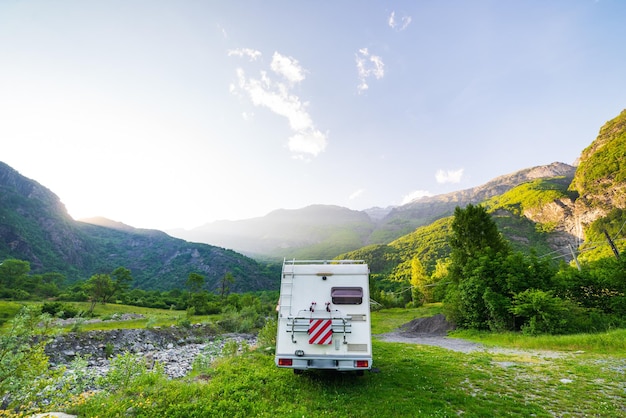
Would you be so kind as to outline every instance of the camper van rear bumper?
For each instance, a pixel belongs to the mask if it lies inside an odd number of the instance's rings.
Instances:
[[[316,369],[323,370],[351,371],[358,370],[369,370],[372,366],[372,357],[327,357],[301,357],[290,355],[276,355],[275,362],[278,367],[302,370],[312,370]]]

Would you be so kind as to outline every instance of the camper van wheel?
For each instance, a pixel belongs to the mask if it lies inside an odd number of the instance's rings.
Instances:
[[[356,372],[356,376],[364,376],[364,370],[357,370]]]
[[[293,369],[295,375],[298,375],[303,374],[304,370],[300,369]]]

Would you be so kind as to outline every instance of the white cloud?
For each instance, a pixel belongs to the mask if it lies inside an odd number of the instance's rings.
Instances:
[[[247,48],[239,48],[241,49],[229,50],[228,52],[228,56],[248,57],[250,61],[254,61],[262,55],[263,54],[259,51]]]
[[[306,109],[307,104],[300,101],[298,96],[290,94],[288,88],[284,84],[272,82],[264,71],[261,74],[261,79],[247,78],[243,70],[238,68],[237,73],[239,80],[239,87],[243,90],[247,92],[252,102],[256,106],[260,106],[265,107],[277,114],[287,118],[291,128],[295,131],[300,131],[310,129],[313,124],[311,119]]]
[[[436,172],[435,177],[437,182],[441,184],[446,183],[459,183],[461,180],[463,175],[464,169],[461,169],[455,170],[451,170],[445,171],[440,169]]]
[[[424,197],[432,196],[432,193],[429,192],[424,190],[416,190],[411,192],[403,197],[402,202],[403,205]]]
[[[303,101],[296,95],[292,93],[292,88],[298,83],[304,80],[306,71],[302,68],[297,60],[291,57],[287,57],[275,52],[270,65],[273,74],[261,69],[258,78],[248,76],[242,68],[238,68],[236,72],[238,81],[236,85],[231,85],[231,92],[237,94],[239,90],[244,92],[255,106],[264,107],[276,114],[285,117],[288,121],[293,134],[288,140],[287,147],[297,158],[301,158],[304,154],[315,156],[324,151],[327,145],[327,134],[323,133],[316,128],[307,110],[308,103]],[[229,51],[229,56],[251,56],[247,51],[253,51],[246,49],[234,51]]]
[[[356,55],[356,65],[358,74],[359,84],[357,88],[359,92],[363,92],[369,88],[367,80],[372,77],[376,79],[380,79],[384,77],[384,64],[381,58],[378,56],[370,54],[367,48],[361,48]]]
[[[398,31],[402,31],[406,29],[411,23],[412,21],[412,17],[407,15],[403,15],[399,23],[396,19],[395,12],[393,10],[388,20],[388,23],[391,28],[396,30]]]
[[[299,131],[289,138],[288,147],[292,152],[298,155],[309,154],[316,156],[326,148],[327,144],[327,135],[315,129],[307,129]]]
[[[391,14],[388,19],[388,24],[391,28],[395,28],[396,26],[395,15],[395,11],[392,11]]]
[[[358,189],[349,196],[349,200],[353,200],[357,198],[362,195],[365,191],[365,189]]]
[[[275,52],[272,59],[271,68],[274,72],[283,76],[292,83],[298,83],[305,79],[305,77],[303,68],[299,65],[298,61],[290,57],[283,56],[277,52]]]

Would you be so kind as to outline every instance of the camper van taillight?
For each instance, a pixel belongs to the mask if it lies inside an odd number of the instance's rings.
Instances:
[[[293,364],[293,360],[288,358],[279,358],[278,361],[278,366],[292,366]]]
[[[368,366],[368,360],[356,360],[355,363],[355,368],[367,368]]]

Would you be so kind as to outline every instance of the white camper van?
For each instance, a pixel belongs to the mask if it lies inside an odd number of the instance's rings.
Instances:
[[[355,371],[359,374],[372,368],[371,322],[369,298],[369,267],[363,260],[285,260],[283,264],[278,312],[278,325],[275,363],[278,367],[291,368],[297,373],[311,369],[327,369],[341,371]]]

